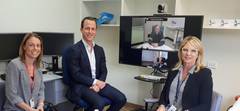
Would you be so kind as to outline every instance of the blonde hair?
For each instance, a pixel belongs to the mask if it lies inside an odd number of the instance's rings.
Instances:
[[[190,44],[192,46],[197,49],[198,53],[198,55],[195,65],[196,65],[195,72],[197,72],[201,69],[204,68],[203,59],[204,52],[202,43],[201,42],[196,36],[187,36],[187,38],[186,36],[182,42],[181,42],[178,53],[178,58],[179,60],[175,67],[174,66],[173,70],[177,70],[178,69],[183,65],[182,54],[182,49],[186,44]]]
[[[24,37],[20,45],[19,52],[19,56],[21,61],[24,62],[25,60],[25,55],[26,51],[24,50],[24,46],[25,46],[27,41],[31,38],[34,37],[40,40],[41,44],[41,50],[40,55],[39,55],[34,63],[37,67],[38,69],[41,65],[41,61],[43,54],[43,45],[42,38],[35,33],[27,33]]]

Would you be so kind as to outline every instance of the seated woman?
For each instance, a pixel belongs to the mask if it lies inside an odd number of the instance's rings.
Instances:
[[[161,40],[164,38],[163,31],[163,27],[162,27],[159,25],[154,25],[152,29],[152,31],[150,35],[149,34],[150,39],[149,37],[151,45],[156,46],[160,46],[164,44],[164,41]]]
[[[166,111],[169,109],[176,109],[170,111],[210,111],[212,94],[213,90],[213,83],[211,75],[211,70],[203,66],[203,47],[200,41],[197,37],[191,36],[187,36],[182,42],[179,49],[178,54],[179,61],[173,70],[171,70],[168,74],[168,76],[164,87],[161,94],[160,99],[159,101],[160,105],[157,110],[158,111]]]
[[[41,38],[36,34],[34,33],[27,33],[21,43],[19,50],[19,57],[14,59],[9,63],[7,67],[6,78],[6,99],[5,103],[4,108],[5,111],[43,111],[44,101],[44,85],[42,75],[42,73],[39,68],[40,68],[40,64],[43,53],[43,47]]]

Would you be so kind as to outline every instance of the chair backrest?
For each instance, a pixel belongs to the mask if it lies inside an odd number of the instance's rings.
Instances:
[[[69,69],[70,71],[69,66],[69,62],[70,58],[69,60],[70,54],[71,53],[70,50],[71,50],[70,47],[68,47],[64,49],[62,56],[62,60],[63,74],[63,80],[64,84],[67,84],[65,85],[70,86],[71,77],[69,75],[70,72]],[[66,94],[66,98],[73,103],[78,105],[81,108],[86,108],[89,106],[84,102],[83,101],[83,100],[77,97],[73,98],[71,98],[72,94],[72,92],[68,89],[68,90]]]
[[[209,111],[220,111],[222,99],[223,98],[222,95],[221,96],[218,92],[214,91],[213,92],[212,97],[211,110]]]
[[[4,104],[5,100],[5,83],[4,82],[0,82],[0,111],[4,110],[3,109]]]
[[[70,83],[70,79],[71,79],[69,75],[69,59],[70,51],[70,47],[68,47],[64,49],[62,56],[62,60],[63,74],[63,80],[64,84],[68,85],[69,87]]]

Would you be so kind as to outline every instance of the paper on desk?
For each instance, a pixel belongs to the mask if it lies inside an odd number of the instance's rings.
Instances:
[[[228,111],[240,111],[240,98],[238,98],[238,99],[234,104]]]
[[[142,49],[140,48],[145,49],[161,50],[172,51],[174,51],[174,49],[164,44],[165,45],[159,46],[152,46],[152,45],[148,43],[144,43],[136,46],[133,46],[133,48]]]
[[[159,99],[157,98],[145,98],[144,100],[147,102],[154,103],[154,102],[158,102]]]

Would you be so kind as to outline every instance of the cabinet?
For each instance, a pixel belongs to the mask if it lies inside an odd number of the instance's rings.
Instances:
[[[65,85],[63,83],[61,79],[57,79],[59,80],[48,81],[50,82],[45,82],[45,100],[54,104],[55,105],[60,104],[58,103],[62,103],[68,100],[65,98],[66,90],[67,90]]]
[[[209,24],[210,20],[217,19],[224,20],[229,19],[231,20],[240,19],[240,15],[239,10],[240,12],[240,8],[238,5],[240,2],[239,0],[196,0],[176,0],[175,14],[178,15],[204,15],[204,23],[203,27],[207,29],[240,29],[240,24],[237,26],[230,25],[220,26],[212,26]]]
[[[158,101],[160,97],[161,92],[163,87],[163,83],[164,84],[166,80],[166,76],[146,76],[140,75],[142,76],[138,76],[134,77],[135,79],[146,82],[151,82],[153,84],[152,91],[152,97],[148,98],[146,98],[144,99],[145,105],[145,110],[148,111],[149,107],[148,109],[148,104],[151,103],[153,104],[151,105],[153,105],[158,102]],[[158,77],[162,77],[158,79],[155,78]],[[157,73],[156,73],[157,75],[159,74]]]
[[[67,99],[65,97],[65,93],[66,95],[67,88],[64,84],[62,80],[62,77],[58,75],[52,74],[44,74],[43,77],[44,82],[45,86],[45,100],[54,104],[55,105],[56,105],[63,102],[67,101]]]

